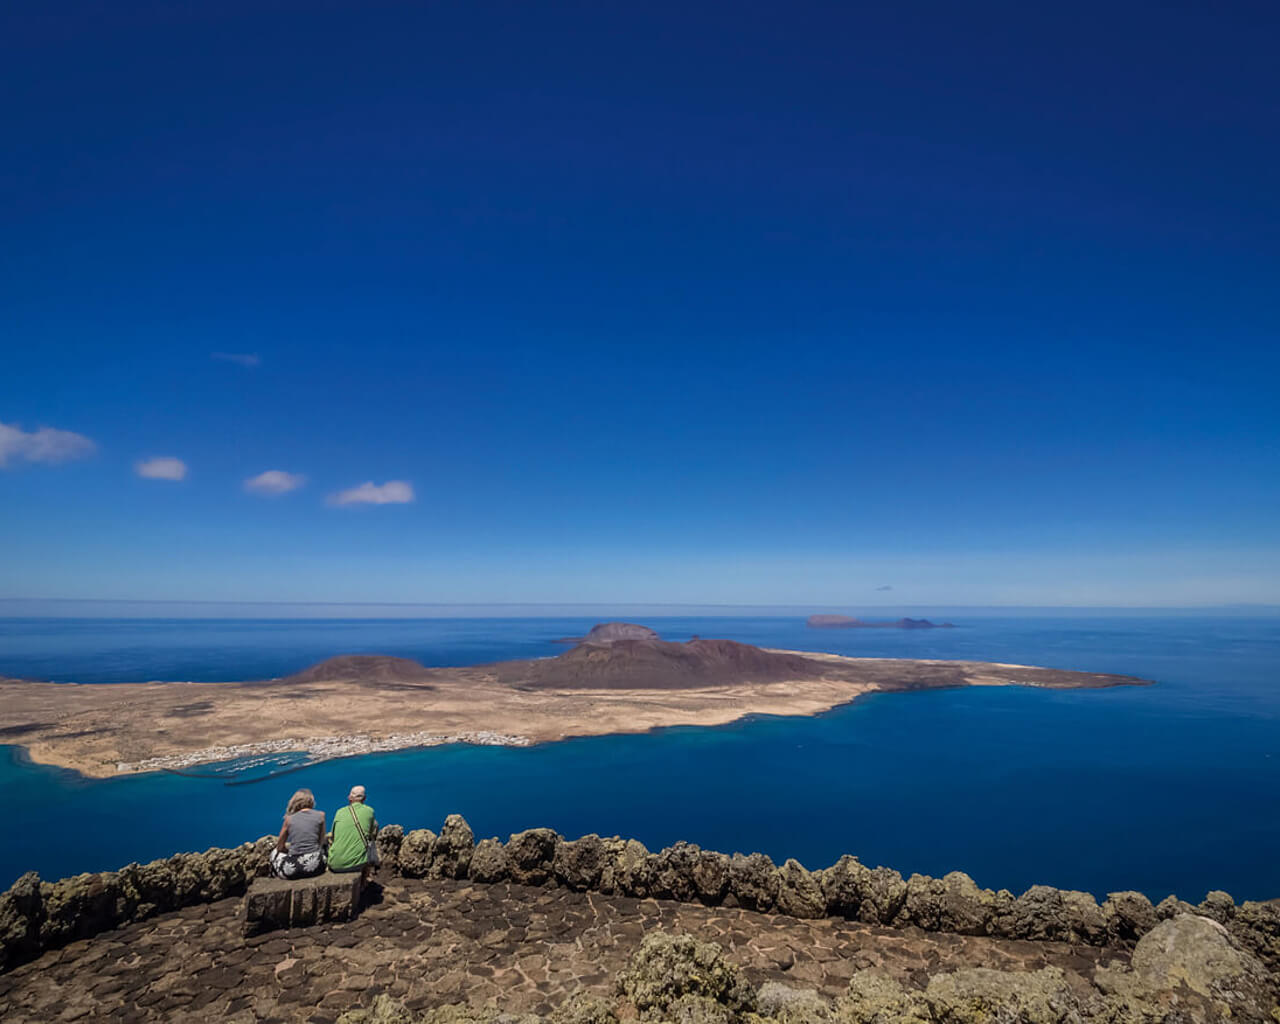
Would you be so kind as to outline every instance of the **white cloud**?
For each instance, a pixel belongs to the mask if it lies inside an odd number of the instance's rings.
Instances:
[[[96,444],[90,439],[77,433],[46,427],[42,427],[30,432],[23,431],[19,426],[0,423],[0,468],[5,468],[12,462],[58,463],[91,455],[96,449]]]
[[[370,481],[332,495],[328,499],[328,504],[340,506],[355,504],[385,504],[410,503],[415,499],[411,483],[404,481],[393,480],[381,485],[377,485]]]
[[[135,470],[138,476],[148,479],[179,481],[186,477],[188,468],[182,460],[174,457],[154,457],[135,463]]]
[[[215,360],[230,362],[249,368],[256,367],[261,364],[261,359],[259,355],[255,353],[240,353],[215,352],[210,355]]]
[[[281,470],[268,470],[244,481],[244,487],[247,492],[268,496],[276,496],[284,494],[302,487],[306,480],[304,475],[291,473]]]

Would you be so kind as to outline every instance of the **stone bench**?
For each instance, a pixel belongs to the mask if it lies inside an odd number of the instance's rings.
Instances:
[[[250,935],[280,928],[308,926],[329,921],[348,921],[358,912],[363,889],[362,872],[336,874],[327,872],[311,878],[288,880],[271,877],[260,877],[253,880],[246,893],[244,908],[244,933]]]

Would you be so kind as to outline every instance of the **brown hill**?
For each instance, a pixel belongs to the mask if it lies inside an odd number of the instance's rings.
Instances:
[[[291,684],[303,684],[332,681],[354,682],[362,685],[377,686],[427,683],[432,677],[432,671],[415,661],[404,658],[381,655],[346,655],[327,659],[300,672],[284,678],[280,682]]]
[[[491,665],[502,682],[542,689],[680,689],[746,683],[764,683],[824,677],[828,669],[823,663],[797,655],[773,652],[728,640],[695,638],[683,644],[652,639],[624,639],[605,644],[584,644],[554,658]]]

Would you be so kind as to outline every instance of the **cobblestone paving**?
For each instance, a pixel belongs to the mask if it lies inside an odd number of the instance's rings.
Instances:
[[[94,1021],[133,1022],[326,1022],[386,991],[414,1009],[461,1002],[542,1013],[579,988],[608,993],[612,974],[630,958],[645,931],[656,928],[690,933],[719,942],[757,984],[772,979],[838,996],[856,969],[879,965],[904,980],[965,965],[1033,970],[1050,963],[1087,979],[1098,961],[1127,959],[1121,951],[897,930],[832,920],[806,921],[739,910],[516,886],[391,879],[354,921],[242,938],[239,899],[186,909],[72,944],[0,977],[0,1020],[11,1022]]]

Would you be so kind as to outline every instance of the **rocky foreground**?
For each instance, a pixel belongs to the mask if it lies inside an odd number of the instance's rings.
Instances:
[[[1171,896],[1156,906],[1139,893],[1113,893],[1101,905],[1089,894],[1036,886],[1021,895],[981,889],[959,872],[937,879],[864,866],[851,856],[817,872],[789,860],[779,868],[761,854],[729,856],[682,843],[654,854],[635,841],[591,836],[569,841],[544,828],[477,843],[463,818],[451,816],[440,833],[387,826],[379,840],[385,863],[381,886],[356,920],[244,938],[239,895],[262,865],[270,840],[50,883],[28,874],[0,899],[0,950],[9,969],[0,976],[0,1017],[7,1021],[77,1020],[168,1021],[462,1022],[596,1024],[633,1019],[694,1024],[967,1024],[971,1023],[1279,1021],[1280,907],[1212,893],[1195,907]]]

